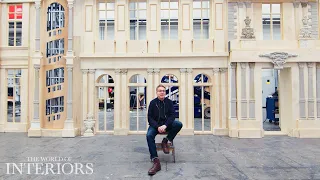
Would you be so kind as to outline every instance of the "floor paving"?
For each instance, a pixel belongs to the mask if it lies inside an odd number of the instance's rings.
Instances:
[[[162,167],[162,170],[153,176],[148,176],[147,171],[152,165],[149,159],[148,148],[145,135],[116,136],[112,135],[99,135],[88,138],[81,137],[71,138],[28,138],[26,133],[0,133],[0,179],[30,179],[34,180],[43,179],[122,179],[138,180],[151,179],[157,180],[168,179],[188,179],[192,180],[201,179],[215,180],[230,179],[240,180],[253,179],[320,179],[320,139],[301,139],[284,136],[267,136],[261,139],[240,139],[223,136],[206,135],[184,136],[178,135],[174,141],[176,148],[176,163],[174,163],[171,154],[167,155],[162,152],[158,152]],[[13,163],[19,167],[19,163],[31,164],[35,162],[54,165],[53,169],[46,174],[47,167],[41,166],[37,175],[35,167],[31,165],[31,169],[28,175],[25,164],[20,174],[16,169],[13,175]],[[44,158],[55,157],[66,158],[61,161],[54,161],[47,159],[39,162],[38,158]],[[92,163],[91,172],[89,168],[84,168],[76,174],[76,166],[81,164],[85,167]],[[57,174],[59,167],[57,163],[64,165],[64,173]],[[157,141],[161,141],[161,137],[157,136]]]

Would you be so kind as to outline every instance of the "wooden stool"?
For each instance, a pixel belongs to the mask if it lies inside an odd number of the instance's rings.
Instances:
[[[168,149],[170,154],[170,150],[171,152],[173,157],[173,161],[175,164],[175,148],[173,142],[168,142]],[[156,143],[156,147],[157,151],[163,151],[163,149],[161,145],[163,143],[159,142],[161,143]],[[168,133],[160,133],[162,134],[158,134],[161,135],[165,135]]]

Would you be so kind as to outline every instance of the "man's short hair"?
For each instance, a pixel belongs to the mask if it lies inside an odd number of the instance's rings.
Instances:
[[[157,91],[159,87],[163,87],[165,90],[165,86],[161,84],[160,84],[156,87],[156,91]]]

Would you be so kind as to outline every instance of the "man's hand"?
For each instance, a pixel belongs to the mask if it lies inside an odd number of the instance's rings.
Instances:
[[[161,125],[163,126],[158,127],[158,132],[160,133],[164,133],[167,127],[166,125]]]

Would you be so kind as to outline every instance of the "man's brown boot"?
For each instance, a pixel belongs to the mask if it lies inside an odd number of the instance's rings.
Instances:
[[[164,138],[161,145],[164,153],[167,154],[169,154],[168,140],[167,138]]]
[[[150,175],[154,175],[159,171],[161,170],[160,160],[158,158],[154,158],[153,163],[153,164],[152,168],[149,169],[148,174]]]

